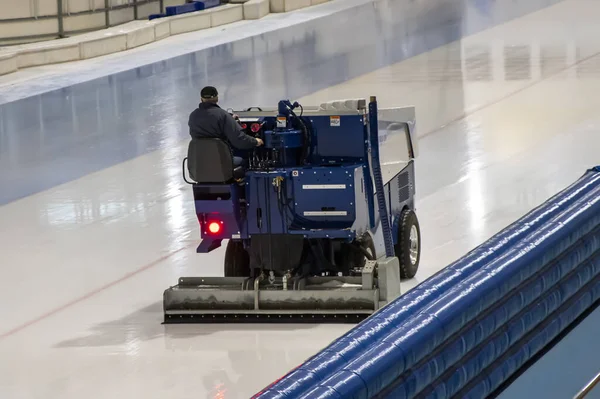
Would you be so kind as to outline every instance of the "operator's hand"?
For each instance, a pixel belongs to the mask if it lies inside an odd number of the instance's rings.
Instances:
[[[264,143],[262,139],[258,138],[256,138],[257,142],[257,147],[264,145]]]

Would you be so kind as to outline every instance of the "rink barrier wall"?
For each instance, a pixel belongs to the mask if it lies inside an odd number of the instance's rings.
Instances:
[[[600,167],[588,171],[577,181],[477,248],[388,305],[279,380],[253,397],[260,398],[350,397],[354,398],[391,397],[395,398],[414,397],[417,393],[432,394],[441,397],[489,394],[507,379],[598,299],[600,289]]]
[[[0,75],[11,73],[17,71],[18,67],[18,53],[13,51],[6,51],[4,52],[0,51]]]
[[[270,0],[250,0],[248,1],[244,1],[243,8],[244,20],[253,20],[260,19],[267,15],[270,11]]]
[[[167,38],[179,34],[217,27],[245,20],[253,20],[260,19],[271,13],[287,12],[323,3],[330,0],[236,0],[228,4],[217,6],[198,11],[182,13],[178,12],[173,15],[147,21],[134,21],[111,28],[62,39],[0,48],[0,75],[9,74],[23,68],[89,59],[128,50]]]
[[[109,28],[126,22],[145,19],[151,14],[160,12],[165,7],[174,2],[183,3],[187,0],[51,0],[1,0],[0,7],[0,45],[12,45],[51,40],[68,37],[79,34]]]

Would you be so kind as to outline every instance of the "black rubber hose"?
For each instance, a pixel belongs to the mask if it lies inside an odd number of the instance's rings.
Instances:
[[[366,250],[368,249],[361,247],[363,246],[358,246],[359,251],[369,260],[374,261],[375,259],[375,257]]]
[[[380,163],[378,128],[377,111],[377,101],[372,97],[369,107],[370,138],[371,144],[372,170],[376,191],[376,194],[383,233],[385,247],[386,257],[395,257],[393,240],[385,195],[381,168]]]
[[[291,114],[298,122],[302,131],[304,138],[303,144],[303,148],[300,159],[300,163],[306,164],[310,151],[311,142],[311,138],[307,128],[302,118],[296,115],[293,110],[289,108]],[[298,105],[301,109],[301,116],[303,115],[303,108],[299,103]]]

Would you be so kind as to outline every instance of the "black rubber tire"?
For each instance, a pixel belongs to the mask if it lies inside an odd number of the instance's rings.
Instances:
[[[418,270],[420,260],[421,248],[421,239],[419,223],[415,212],[409,209],[405,209],[401,214],[398,229],[398,243],[394,246],[395,256],[399,259],[400,269],[400,276],[402,280],[414,278]],[[411,247],[410,233],[413,226],[416,228],[417,242],[418,244],[416,258],[415,262],[411,261],[410,251]]]
[[[248,252],[245,250],[241,241],[236,241],[230,240],[227,245],[225,254],[224,267],[224,277],[250,277],[250,261]]]

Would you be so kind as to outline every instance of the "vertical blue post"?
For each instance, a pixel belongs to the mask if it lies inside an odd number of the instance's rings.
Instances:
[[[377,105],[376,96],[371,96],[369,106],[369,119],[371,150],[372,168],[380,217],[381,221],[386,253],[386,257],[391,257],[395,256],[393,245],[393,239],[386,201],[382,177],[379,149],[378,118],[377,111]]]

